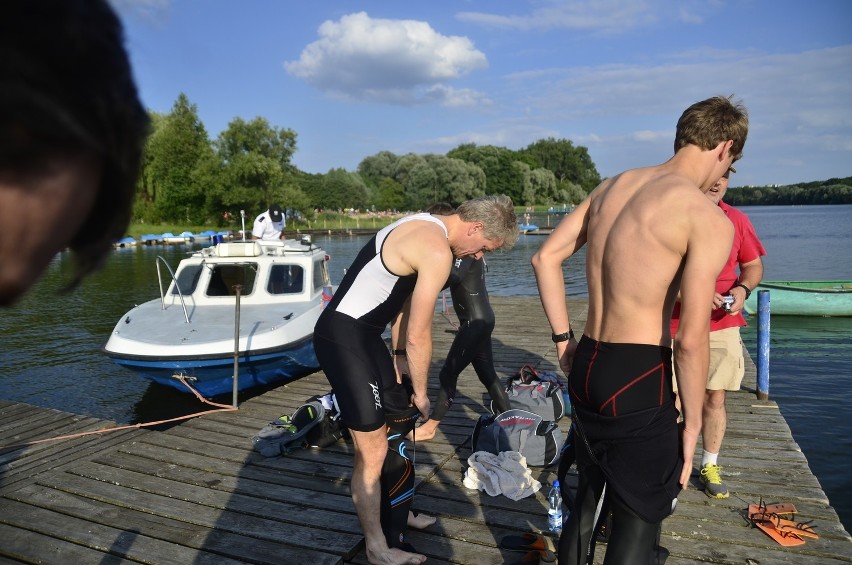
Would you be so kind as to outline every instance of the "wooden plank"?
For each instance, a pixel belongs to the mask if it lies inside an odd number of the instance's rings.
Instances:
[[[280,554],[285,553],[298,562],[331,564],[339,562],[339,557],[331,554],[304,550],[274,541],[251,538],[163,517],[153,517],[149,514],[56,490],[28,487],[16,493],[17,500],[6,500],[0,510],[0,522],[11,524],[37,524],[39,533],[68,540],[94,548],[105,540],[120,540],[124,550],[121,555],[147,562],[196,563],[244,563],[248,561],[272,564],[280,563]],[[121,528],[114,528],[114,524],[121,524]],[[114,553],[114,543],[109,548]]]
[[[77,509],[86,513],[87,519],[82,519],[67,513],[68,507],[63,508],[61,513],[12,500],[6,500],[0,508],[0,522],[10,526],[29,526],[28,536],[35,533],[43,537],[47,545],[70,542],[101,553],[96,559],[64,561],[68,563],[101,562],[104,553],[123,558],[146,562],[203,563],[213,564],[222,563],[233,564],[244,563],[242,559],[226,557],[220,554],[213,554],[167,541],[150,537],[139,531],[93,523],[90,519],[91,508]],[[10,542],[14,546],[16,541],[14,536],[3,541],[4,546]],[[53,554],[50,561],[57,562],[58,555]],[[66,503],[70,497],[65,495]]]
[[[42,475],[37,482],[41,486],[159,516],[245,536],[280,542],[286,540],[287,544],[309,550],[320,548],[327,552],[347,556],[360,542],[362,537],[339,530],[339,526],[348,524],[328,515],[320,528],[304,526],[303,513],[297,506],[251,500],[238,500],[237,504],[244,509],[249,501],[248,513],[231,509],[230,497],[210,491],[189,493],[151,477],[144,477],[134,473],[112,474],[114,483],[79,475],[63,473]],[[90,474],[107,475],[89,467]],[[316,522],[319,514],[314,512],[311,518]],[[18,493],[12,492],[7,497],[16,498]],[[281,518],[288,518],[301,523],[294,523]],[[255,505],[263,506],[259,511]]]
[[[103,552],[84,547],[74,543],[48,536],[29,530],[22,530],[16,526],[0,523],[0,537],[3,541],[0,545],[0,555],[20,562],[56,564],[100,563],[109,558]]]

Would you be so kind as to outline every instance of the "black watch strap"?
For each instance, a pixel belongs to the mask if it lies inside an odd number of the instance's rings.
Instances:
[[[573,330],[569,329],[569,331],[564,333],[558,334],[553,333],[551,338],[554,343],[558,343],[570,340],[571,339],[575,339],[574,335]]]
[[[749,298],[752,291],[749,287],[742,283],[739,283],[734,286],[736,287],[740,287],[744,289],[746,294],[745,295],[746,300]]]

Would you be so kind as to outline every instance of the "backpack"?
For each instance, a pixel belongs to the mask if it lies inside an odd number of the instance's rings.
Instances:
[[[555,422],[546,420],[537,414],[522,409],[512,409],[497,415],[481,416],[474,427],[471,441],[472,451],[484,451],[495,454],[505,451],[518,451],[525,457],[529,466],[549,466],[559,460],[560,452],[563,442],[561,430]]]
[[[325,414],[319,424],[310,428],[305,437],[305,441],[308,447],[325,448],[335,443],[342,438],[350,435],[345,425],[341,420],[336,398],[332,391],[324,395],[311,397],[308,401],[317,401],[321,403],[325,409]]]
[[[544,420],[557,422],[565,415],[565,404],[559,379],[548,376],[543,379],[531,365],[524,365],[519,373],[507,380],[506,391],[511,408],[525,410],[540,415]],[[490,407],[494,414],[493,400]]]
[[[321,401],[309,401],[296,409],[291,416],[284,415],[266,425],[252,438],[253,448],[267,458],[289,453],[293,450],[307,446],[306,437],[311,430],[317,427],[324,418],[326,412]]]

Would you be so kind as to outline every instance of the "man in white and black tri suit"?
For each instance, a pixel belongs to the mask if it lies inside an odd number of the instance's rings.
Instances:
[[[399,422],[397,416],[413,405],[423,421],[429,418],[430,404],[426,390],[432,353],[432,323],[436,298],[448,280],[454,257],[481,257],[485,252],[511,247],[518,238],[518,224],[511,199],[505,196],[485,196],[462,203],[452,215],[415,214],[401,219],[378,232],[359,253],[316,324],[313,344],[321,366],[336,393],[341,415],[353,438],[355,453],[351,483],[352,496],[365,537],[368,562],[376,564],[418,564],[426,561],[403,538],[413,486],[413,471],[402,447],[396,445],[405,434],[390,422]],[[388,474],[404,476],[409,487],[390,494],[385,487],[398,481],[384,480]],[[388,352],[381,335],[391,322],[393,356]],[[389,455],[389,426],[393,430],[394,454]],[[408,393],[402,388],[404,374],[410,380]]]

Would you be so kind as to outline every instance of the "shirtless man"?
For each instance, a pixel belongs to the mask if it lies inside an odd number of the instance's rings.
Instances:
[[[641,563],[652,555],[659,525],[673,510],[679,490],[687,487],[700,426],[709,355],[709,312],[712,308],[716,279],[730,252],[734,226],[705,194],[741,155],[748,129],[746,110],[726,97],[716,97],[691,105],[678,120],[673,157],[662,165],[631,170],[604,181],[575,210],[564,219],[532,259],[543,306],[552,329],[560,365],[568,376],[577,432],[576,449],[579,484],[576,503],[559,541],[559,564],[582,564],[595,547],[591,540],[597,504],[605,490],[614,518],[604,563]],[[589,304],[587,322],[579,344],[574,338],[566,303],[562,264],[585,244]],[[671,384],[672,358],[669,322],[678,289],[681,294],[681,317],[677,337],[679,347],[674,359],[683,408],[684,426],[679,434]]]
[[[351,488],[353,501],[365,536],[368,562],[375,564],[419,564],[426,560],[425,556],[415,553],[403,536],[413,489],[413,473],[401,456],[404,448],[388,454],[390,427],[394,443],[400,441],[399,418],[406,416],[409,402],[418,409],[422,420],[428,419],[431,405],[426,391],[432,352],[431,331],[435,300],[448,279],[454,257],[481,257],[484,253],[513,245],[518,236],[517,220],[511,200],[505,196],[486,196],[462,203],[452,215],[415,214],[402,219],[381,230],[359,253],[315,326],[314,343],[317,357],[337,396],[342,418],[351,432],[355,449]],[[410,485],[398,499],[403,501],[389,510],[385,485],[394,485],[399,481],[387,480],[389,474],[406,474]],[[381,335],[390,322],[394,355],[389,355]],[[403,374],[408,376],[413,393],[399,395]]]

